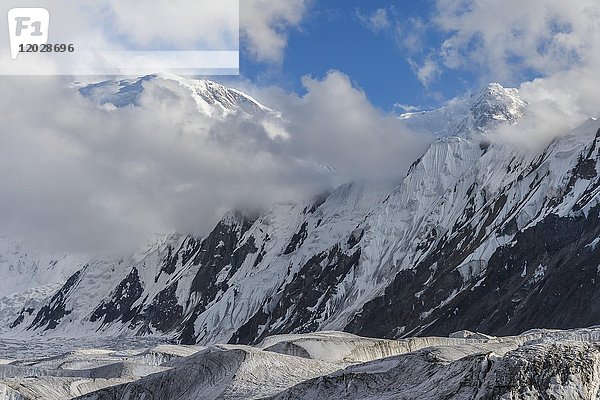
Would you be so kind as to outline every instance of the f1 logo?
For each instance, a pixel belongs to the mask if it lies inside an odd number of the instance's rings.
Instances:
[[[8,21],[10,40],[11,54],[12,60],[16,59],[21,49],[21,45],[41,45],[46,44],[48,40],[49,18],[49,13],[47,9],[43,8],[13,8],[8,11]]]

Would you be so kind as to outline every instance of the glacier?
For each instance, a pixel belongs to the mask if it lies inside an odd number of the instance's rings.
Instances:
[[[72,341],[63,353],[49,357],[40,349],[37,357],[15,354],[23,358],[4,360],[0,363],[0,398],[8,400],[44,398],[48,400],[79,399],[191,399],[329,399],[338,397],[352,399],[497,399],[532,399],[545,398],[596,399],[600,389],[600,349],[597,343],[600,333],[598,328],[568,331],[538,330],[511,337],[492,337],[470,332],[460,332],[450,338],[429,337],[394,340],[371,339],[334,331],[273,336],[254,346],[218,344],[209,347],[127,342],[133,348],[83,348],[84,342]]]

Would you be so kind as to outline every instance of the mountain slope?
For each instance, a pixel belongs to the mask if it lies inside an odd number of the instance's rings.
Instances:
[[[597,229],[598,203],[596,196],[599,184],[596,171],[598,159],[598,121],[590,120],[569,135],[554,142],[540,154],[523,155],[515,150],[505,155],[506,147],[489,146],[481,157],[457,183],[446,190],[452,197],[450,202],[440,198],[438,207],[444,207],[443,214],[447,220],[430,224],[435,233],[428,242],[416,245],[426,249],[410,268],[402,269],[383,295],[371,301],[346,329],[367,334],[383,335],[447,333],[457,328],[499,333],[517,332],[537,326],[552,327],[578,326],[597,323],[600,316],[594,307],[581,308],[580,303],[596,296],[595,277],[598,272],[593,242],[600,233]],[[549,304],[556,306],[557,313],[539,312]],[[378,230],[386,229],[387,221],[383,221]]]
[[[11,321],[8,334],[69,336],[88,335],[165,335],[181,343],[214,343],[255,344],[273,334],[302,333],[323,330],[343,330],[368,336],[392,338],[428,334],[445,335],[464,328],[493,334],[515,334],[534,327],[565,328],[593,325],[600,321],[596,280],[599,273],[597,257],[600,179],[598,173],[600,123],[592,119],[540,151],[528,150],[503,142],[493,135],[498,124],[516,124],[527,109],[516,91],[492,85],[477,95],[447,109],[402,117],[406,123],[426,129],[443,125],[447,135],[433,143],[398,184],[349,183],[306,202],[280,204],[260,215],[229,212],[206,238],[172,235],[131,257],[112,260],[95,259],[73,274],[50,299],[37,303],[15,315],[15,307],[2,309],[4,321]],[[217,96],[217,109],[252,117],[244,106],[253,100],[208,83],[172,80],[210,104],[205,96]],[[140,80],[103,83],[89,90],[115,106],[135,105],[135,94],[149,77]],[[263,106],[250,107],[255,110],[271,112]],[[551,304],[554,313],[542,312]]]

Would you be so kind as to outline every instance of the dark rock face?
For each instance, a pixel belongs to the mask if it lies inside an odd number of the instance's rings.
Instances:
[[[294,234],[290,242],[283,253],[286,255],[290,254],[300,247],[306,238],[307,236],[307,222],[304,222],[298,232]]]
[[[367,303],[362,313],[346,327],[347,331],[369,336],[395,337],[410,334],[445,336],[452,332],[465,329],[498,335],[517,334],[525,330],[540,327],[563,329],[594,325],[600,323],[600,277],[598,267],[600,248],[588,245],[600,234],[600,222],[597,208],[586,217],[562,218],[551,214],[540,223],[516,235],[512,243],[498,249],[487,264],[485,276],[464,282],[459,273],[452,270],[458,262],[451,263],[434,272],[426,265],[399,274],[383,296]],[[397,331],[400,326],[406,327],[402,332]]]
[[[358,262],[360,255],[360,249],[348,256],[341,251],[340,247],[336,246],[327,253],[316,255],[307,262],[294,277],[292,281],[277,294],[277,299],[269,299],[262,309],[257,313],[232,336],[230,343],[238,344],[254,344],[260,342],[266,336],[283,333],[304,333],[319,330],[318,318],[328,314],[325,308],[326,303],[335,293],[335,289]],[[262,310],[272,310],[267,314]]]
[[[175,282],[163,290],[153,299],[151,303],[135,316],[131,324],[131,328],[137,328],[138,325],[142,325],[138,330],[139,334],[152,333],[152,328],[160,332],[165,333],[169,332],[182,318],[184,310],[182,306],[178,304],[176,293],[178,282]]]
[[[40,309],[31,325],[26,329],[28,330],[45,328],[43,330],[49,330],[54,329],[63,318],[71,313],[73,311],[67,309],[65,302],[69,294],[78,283],[81,275],[81,269],[71,276],[63,286],[52,298],[49,303],[45,305]]]
[[[182,247],[175,252],[173,246],[169,245],[167,249],[168,253],[162,265],[161,269],[159,273],[155,278],[155,283],[157,283],[162,273],[163,274],[170,275],[174,273],[176,269],[180,256],[181,251],[182,253]],[[181,245],[184,246],[184,244]]]
[[[600,248],[588,246],[600,233],[598,208],[584,218],[560,218],[555,215],[549,215],[539,224],[516,235],[514,245],[500,248],[490,259],[485,279],[477,286],[457,297],[435,323],[423,331],[424,334],[451,330],[458,325],[496,334],[514,334],[537,327],[558,328],[569,328],[596,325],[600,320],[600,293],[596,283],[599,279],[598,263]]]
[[[9,326],[10,329],[13,329],[22,323],[23,323],[26,314],[28,315],[32,315],[35,310],[33,309],[35,308],[28,307],[24,308],[23,308],[18,316]]]
[[[110,300],[104,302],[97,307],[90,318],[92,322],[102,319],[102,323],[105,324],[118,320],[124,323],[131,321],[139,312],[138,308],[133,308],[134,303],[143,295],[143,288],[140,281],[137,268],[133,268],[126,278],[117,286],[112,295]]]
[[[254,221],[241,215],[236,215],[237,221],[233,223],[220,222],[207,238],[202,242],[192,262],[198,269],[191,285],[192,296],[196,298],[193,304],[189,298],[187,306],[191,311],[183,318],[172,324],[171,328],[178,330],[178,340],[185,344],[194,344],[197,340],[197,334],[194,329],[194,323],[199,314],[206,310],[207,305],[213,301],[219,292],[227,290],[228,286],[227,281],[239,268],[248,255],[259,252],[254,244],[254,240],[251,236],[244,244],[240,245],[240,240],[252,225]],[[226,279],[217,284],[217,277],[226,271]]]
[[[580,159],[576,167],[575,172],[575,176],[582,179],[591,179],[597,176],[596,164],[596,160],[590,159]]]

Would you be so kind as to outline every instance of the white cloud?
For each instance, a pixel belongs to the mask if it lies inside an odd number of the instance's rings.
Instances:
[[[323,79],[304,78],[307,94],[301,97],[274,88],[257,90],[257,96],[281,110],[284,119],[256,119],[234,118],[223,121],[203,117],[187,89],[173,81],[158,79],[146,82],[137,106],[119,108],[99,107],[57,78],[0,78],[3,89],[0,105],[6,111],[0,117],[3,134],[0,149],[0,185],[3,189],[0,198],[0,234],[17,235],[60,250],[91,252],[128,251],[143,243],[152,234],[172,231],[205,234],[226,210],[242,206],[250,208],[269,207],[273,202],[292,200],[309,196],[342,180],[366,177],[401,177],[411,163],[423,150],[428,139],[404,131],[398,120],[379,111],[371,105],[363,92],[352,85],[348,77],[338,72],[332,72]],[[333,177],[330,167],[339,173]]]
[[[102,2],[94,0],[95,6],[87,8],[114,21],[110,25],[111,29],[125,36],[134,43],[145,46],[166,43],[171,48],[192,49],[229,50],[238,46],[239,18],[240,13],[239,0],[221,0],[217,1],[205,0],[145,0],[142,8],[138,1],[124,0],[109,0]]]
[[[137,0],[81,0],[75,3],[56,0],[48,0],[53,22],[50,35],[86,47],[91,46],[98,49],[123,50],[133,47],[143,50],[165,49],[172,50],[235,50],[244,46],[249,56],[259,61],[269,63],[280,63],[283,59],[290,31],[300,27],[313,0],[145,0],[142,8]]]
[[[287,45],[288,31],[299,27],[304,17],[311,0],[241,0],[240,20],[243,42],[250,54],[259,61],[273,63],[279,63],[283,60],[284,51]]]
[[[331,71],[322,81],[307,77],[302,80],[308,94],[301,98],[292,97],[290,101],[279,102],[288,121],[288,130],[295,133],[290,144],[298,156],[320,164],[326,164],[334,168],[344,180],[363,178],[380,178],[401,177],[416,157],[422,153],[429,138],[420,137],[408,132],[395,116],[382,113],[371,104],[364,92],[352,85],[349,77],[339,71]]]
[[[402,113],[406,113],[417,112],[421,109],[420,108],[416,106],[397,103],[395,105],[394,103],[394,108]]]
[[[311,0],[221,0],[216,2],[209,0],[149,0],[151,4],[140,8],[136,2],[117,0],[109,0],[110,4],[109,12],[114,16],[117,30],[136,43],[144,44],[166,42],[184,48],[200,43],[210,48],[227,49],[231,47],[230,43],[238,40],[238,27],[241,34],[241,39],[249,54],[258,61],[270,63],[280,63],[283,58],[289,31],[299,27],[306,13]]]
[[[600,37],[600,6],[596,0],[575,0],[566,2],[561,0],[529,0],[525,2],[517,0],[494,1],[450,0],[438,0],[437,26],[449,33],[441,48],[441,56],[445,64],[451,68],[469,67],[475,69],[484,68],[489,75],[497,80],[510,81],[522,77],[524,72],[534,71],[546,76],[587,63],[598,57],[596,53]]]
[[[408,61],[420,82],[425,88],[429,88],[432,82],[433,82],[440,76],[441,72],[437,62],[435,61],[433,57],[429,57],[424,60],[422,64],[420,64],[410,58]]]
[[[376,33],[377,33],[390,28],[392,25],[388,15],[388,11],[384,8],[380,8],[368,15],[363,14],[357,10],[357,16],[360,22],[366,27]]]

